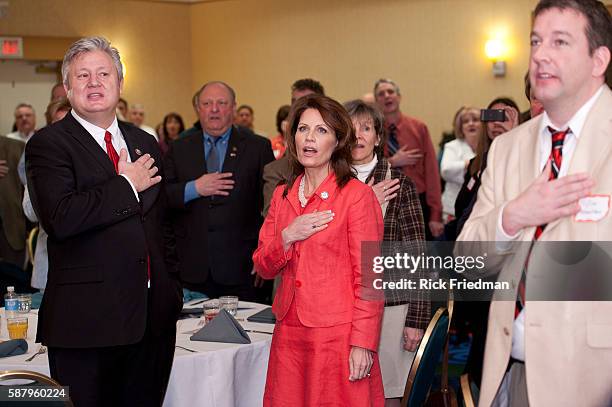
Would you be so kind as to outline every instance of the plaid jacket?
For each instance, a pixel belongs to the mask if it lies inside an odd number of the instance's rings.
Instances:
[[[388,204],[384,218],[384,229],[385,255],[393,255],[397,252],[408,252],[413,255],[419,255],[425,251],[425,228],[421,206],[414,182],[396,169],[391,169],[391,178],[400,180],[400,186],[397,197],[391,200]],[[385,305],[391,305],[408,304],[408,309],[405,326],[415,328],[426,329],[430,319],[430,303],[426,292],[419,290],[385,290]],[[375,184],[385,179],[390,165],[385,158],[379,158],[378,163],[366,180],[367,183],[373,178]],[[385,281],[398,281],[403,277],[408,277],[405,270],[387,270],[383,276]]]

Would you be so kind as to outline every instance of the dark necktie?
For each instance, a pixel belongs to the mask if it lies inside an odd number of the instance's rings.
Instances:
[[[548,130],[551,134],[552,141],[551,152],[549,158],[551,162],[551,172],[548,180],[551,181],[558,178],[562,163],[562,150],[566,135],[571,131],[569,128],[564,131],[558,131],[548,126]],[[525,270],[525,266],[522,274],[518,292],[520,301],[517,305],[517,311],[516,309],[517,316],[525,300],[525,285],[526,275]],[[533,240],[538,240],[542,234],[547,224],[536,226],[536,229]],[[526,267],[529,259],[529,254],[526,261]]]
[[[219,153],[217,148],[217,144],[221,137],[212,137],[207,139],[210,145],[210,149],[206,161],[207,172],[209,173],[220,172],[220,160]]]
[[[119,156],[113,146],[112,141],[112,134],[106,130],[104,139],[106,144],[106,148],[107,154],[109,157],[114,166],[116,172],[118,173],[118,168]]]
[[[399,144],[397,138],[397,128],[395,124],[391,124],[388,128],[388,138],[387,142],[388,156],[390,157],[394,155],[399,149]]]

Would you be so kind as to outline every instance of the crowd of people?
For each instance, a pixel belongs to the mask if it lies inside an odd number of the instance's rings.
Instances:
[[[3,284],[43,293],[36,339],[47,346],[51,375],[69,388],[76,406],[161,405],[168,382],[184,288],[213,298],[233,294],[244,300],[271,304],[277,321],[273,336],[263,404],[267,406],[299,405],[397,406],[403,394],[410,364],[431,317],[431,302],[423,292],[373,291],[368,270],[362,268],[363,242],[401,242],[422,253],[428,240],[495,241],[505,246],[519,240],[604,240],[612,227],[604,213],[594,226],[572,221],[581,208],[578,200],[609,195],[610,162],[612,94],[609,87],[612,20],[605,6],[595,0],[542,0],[535,10],[525,94],[531,109],[521,114],[516,101],[499,94],[485,107],[460,106],[452,121],[453,137],[436,153],[426,123],[401,111],[402,92],[391,78],[375,81],[371,95],[342,104],[327,95],[322,84],[311,78],[295,80],[290,89],[290,104],[279,107],[276,117],[277,135],[270,140],[255,133],[253,107],[236,103],[236,91],[224,81],[210,81],[199,88],[191,100],[198,120],[187,128],[180,114],[169,112],[155,128],[145,124],[145,107],[120,98],[124,78],[119,53],[104,37],[90,37],[76,41],[64,55],[61,83],[52,88],[44,127],[37,129],[34,108],[25,102],[15,106],[15,130],[0,139],[0,256]],[[511,406],[544,405],[607,405],[611,400],[612,347],[602,337],[591,347],[589,321],[601,311],[567,302],[552,310],[527,303],[518,287],[518,303],[458,303],[454,324],[471,328],[472,342],[466,370],[481,387],[481,405]],[[523,260],[509,266],[516,280],[528,285]],[[26,254],[27,235],[35,226],[38,232],[35,252]],[[573,343],[582,353],[569,355],[550,345]],[[578,381],[554,392],[552,388],[570,377]],[[596,324],[612,326],[608,313]],[[579,378],[589,369],[600,373]]]

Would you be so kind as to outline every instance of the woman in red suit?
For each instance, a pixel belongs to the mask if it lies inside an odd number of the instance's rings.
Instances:
[[[287,151],[293,170],[287,184],[276,187],[268,214],[260,232],[259,245],[253,257],[256,270],[263,278],[270,279],[280,274],[282,279],[273,306],[277,321],[272,343],[264,399],[264,406],[384,406],[384,396],[377,352],[383,308],[382,294],[373,292],[371,281],[371,268],[362,267],[362,241],[381,241],[383,225],[380,206],[371,188],[354,178],[351,171],[351,150],[356,141],[350,118],[342,106],[330,98],[319,95],[310,95],[297,100],[290,111]]]

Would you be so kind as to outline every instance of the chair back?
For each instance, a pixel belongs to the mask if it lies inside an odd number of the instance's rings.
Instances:
[[[27,239],[27,248],[28,256],[30,260],[31,263],[34,264],[34,258],[36,247],[39,230],[39,226],[35,226],[30,232]]]
[[[25,388],[35,386],[62,387],[58,382],[43,374],[38,372],[22,370],[12,370],[8,371],[0,371],[0,386],[6,385],[1,382],[12,380],[27,380],[31,383],[17,385]],[[27,406],[61,406],[74,407],[71,399],[66,399],[68,400],[55,402],[51,401],[41,401],[37,402],[35,401],[27,402]],[[15,384],[11,384],[12,387]]]
[[[460,384],[463,402],[464,407],[475,407],[478,401],[479,395],[479,390],[477,386],[474,382],[470,380],[468,372],[460,376]]]
[[[449,324],[449,315],[448,308],[444,307],[440,307],[435,313],[427,328],[419,346],[409,373],[405,390],[401,403],[401,407],[414,406],[422,406],[425,402],[434,378],[435,371],[442,355],[448,334]]]

